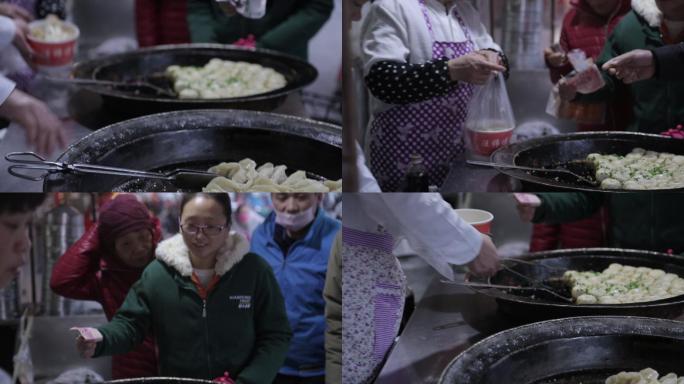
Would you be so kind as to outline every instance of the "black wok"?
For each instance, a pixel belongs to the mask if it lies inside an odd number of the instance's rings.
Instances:
[[[638,147],[659,152],[666,152],[684,156],[684,140],[680,140],[658,135],[632,132],[583,132],[542,137],[508,145],[497,150],[491,156],[491,162],[542,168],[552,168],[556,165],[584,159],[592,153],[625,155]],[[497,168],[500,172],[523,181],[523,183],[530,183],[550,188],[606,192],[625,192],[625,190],[608,190],[580,182],[575,177],[556,174],[531,173],[511,169]],[[657,191],[682,192],[684,188],[661,190]],[[526,189],[534,190],[534,186]]]
[[[117,380],[107,381],[106,384],[215,384],[214,382],[206,380],[185,378],[167,377],[147,377],[145,378],[139,378],[121,379]]]
[[[674,318],[684,313],[684,295],[656,301],[624,304],[581,304],[569,303],[543,291],[492,289],[474,289],[478,292],[496,298],[499,311],[516,320],[526,322],[565,317],[602,315],[611,316],[639,316],[663,318]],[[545,283],[559,293],[569,295],[569,291],[564,293],[553,281],[567,269],[602,271],[612,263],[661,269],[684,278],[684,257],[648,251],[607,248],[583,248],[540,252],[523,255],[520,259],[540,264],[539,266],[517,263],[506,263],[515,271],[533,280]],[[494,276],[482,282],[508,286],[530,286],[529,282],[524,280],[513,273],[503,269]]]
[[[684,352],[684,323],[677,321],[636,317],[603,317],[578,317],[541,322],[510,329],[496,334],[481,341],[457,356],[442,373],[439,384],[604,384],[606,378],[621,371],[637,371],[649,367],[655,369],[662,375],[672,372],[684,376],[684,368],[681,363],[681,357]]]
[[[303,170],[330,180],[338,180],[341,176],[341,127],[306,119],[262,112],[230,110],[188,110],[146,116],[113,124],[92,133],[73,144],[57,159],[61,162],[93,164],[140,170],[165,172],[180,168],[206,170],[210,167],[224,161],[237,161],[248,157],[260,164],[267,162],[286,165],[289,170]],[[67,174],[51,174],[44,181],[44,191],[177,191],[171,183],[136,179],[114,176]]]
[[[141,80],[165,88],[171,88],[171,82],[160,75],[171,65],[202,66],[213,58],[236,61],[244,61],[272,68],[284,76],[288,83],[284,88],[261,94],[241,97],[205,100],[199,99],[179,99],[160,96],[153,92],[144,92],[101,86],[81,86],[103,97],[104,105],[123,115],[130,116],[137,116],[160,112],[186,109],[229,108],[269,111],[274,109],[284,102],[287,95],[312,83],[318,75],[317,70],[310,64],[298,58],[278,52],[264,49],[251,49],[228,45],[212,44],[183,44],[181,45],[167,45],[147,48],[87,61],[76,64],[72,72],[74,78],[127,82]]]

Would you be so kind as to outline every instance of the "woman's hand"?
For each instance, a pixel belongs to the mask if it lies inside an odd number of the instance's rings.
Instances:
[[[86,341],[83,337],[79,336],[77,339],[77,349],[81,357],[86,358],[91,358],[94,354],[97,346],[97,342],[93,341]]]
[[[20,19],[26,22],[29,22],[33,20],[33,16],[27,10],[20,6],[14,4],[6,3],[0,3],[0,14],[16,20]]]
[[[33,49],[29,45],[27,37],[29,33],[28,23],[22,19],[18,18],[13,20],[16,26],[14,35],[13,44],[18,50],[28,65],[34,65],[32,60],[34,53]]]
[[[520,217],[522,221],[527,222],[531,222],[533,219],[536,212],[537,207],[541,206],[542,202],[538,196],[534,194],[526,193],[515,193],[514,196],[516,200],[517,204],[517,209]]]
[[[69,329],[80,333],[76,340],[77,342],[77,349],[82,358],[90,358],[94,355],[97,345],[97,343],[103,341],[103,336],[96,328],[88,327],[73,327]]]
[[[46,104],[39,100],[17,89],[15,89],[0,107],[0,115],[19,124],[26,130],[28,142],[36,151],[42,154],[49,155],[56,149],[60,149],[66,147],[67,143],[67,138],[63,124],[56,115],[52,113]]]
[[[574,82],[573,83],[572,79],[561,78],[557,84],[558,85],[560,98],[564,101],[571,101],[575,99],[577,95],[577,87]]]
[[[650,79],[655,75],[655,59],[652,52],[648,50],[635,50],[616,57],[603,64],[602,69],[606,71],[611,75],[615,76],[626,84],[630,84],[639,81]]]
[[[544,53],[545,60],[552,68],[559,68],[563,66],[567,63],[567,57],[564,53],[560,52],[556,52],[549,48],[545,48]]]
[[[489,236],[482,234],[483,242],[479,253],[476,258],[467,264],[470,273],[476,276],[492,276],[496,274],[501,267],[496,247],[493,243]]]
[[[491,76],[497,72],[505,72],[505,67],[490,61],[490,57],[481,51],[479,52],[473,52],[448,61],[448,66],[450,78],[454,81],[460,81],[473,84],[481,85],[485,83]],[[495,51],[490,53],[496,55]]]

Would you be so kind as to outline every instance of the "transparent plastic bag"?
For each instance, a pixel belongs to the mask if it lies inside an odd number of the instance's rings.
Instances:
[[[29,346],[29,340],[32,334],[33,320],[32,312],[28,307],[24,312],[20,320],[20,327],[18,335],[20,343],[17,353],[14,355],[13,360],[14,365],[13,382],[17,382],[21,384],[34,384],[34,372],[30,349]]]
[[[504,79],[502,74],[498,73],[489,79],[485,85],[476,89],[475,93],[470,101],[468,112],[465,123],[465,141],[468,149],[480,155],[488,155],[499,147],[508,143],[516,123]]]

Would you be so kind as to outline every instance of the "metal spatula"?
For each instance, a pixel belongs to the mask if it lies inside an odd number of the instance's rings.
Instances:
[[[143,171],[112,167],[87,164],[52,162],[32,152],[13,152],[5,156],[6,161],[18,164],[8,167],[8,172],[14,176],[33,181],[39,181],[54,173],[65,173],[88,174],[122,176],[136,178],[164,180],[170,182],[177,187],[185,189],[200,190],[218,175],[213,173],[187,169],[178,169],[164,173]],[[43,171],[39,174],[31,173],[36,170]]]
[[[67,78],[45,77],[45,80],[57,83],[63,83],[79,85],[90,85],[111,87],[121,89],[132,90],[151,91],[159,95],[166,96],[172,98],[177,98],[177,94],[172,91],[143,80],[137,79],[134,81],[128,82],[124,82],[105,80],[101,80],[77,78]]]
[[[593,186],[598,186],[599,184],[591,172],[592,163],[583,160],[579,160],[565,163],[559,163],[554,165],[554,168],[541,168],[522,166],[508,164],[471,160],[467,160],[467,163],[473,165],[491,167],[497,168],[514,169],[526,171],[548,173],[565,174]],[[592,176],[581,175],[580,172],[590,175]]]

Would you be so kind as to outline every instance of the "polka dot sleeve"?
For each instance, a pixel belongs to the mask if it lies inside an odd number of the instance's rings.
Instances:
[[[445,95],[456,83],[450,80],[447,63],[447,58],[418,64],[411,64],[389,61],[381,61],[373,65],[365,78],[365,82],[372,95],[383,102],[391,104],[403,104],[421,102],[437,96]]]

